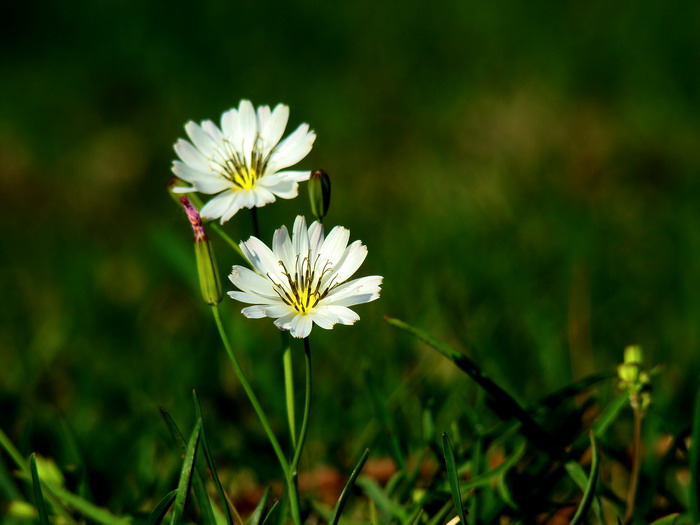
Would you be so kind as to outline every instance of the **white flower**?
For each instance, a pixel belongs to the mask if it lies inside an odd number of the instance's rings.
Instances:
[[[277,197],[288,199],[296,197],[298,192],[298,182],[308,180],[311,171],[282,171],[303,159],[310,151],[316,136],[307,124],[302,124],[290,135],[280,143],[288,120],[289,106],[279,104],[271,111],[269,106],[260,106],[256,112],[250,100],[241,100],[238,109],[230,109],[221,116],[221,128],[207,120],[198,125],[190,121],[184,126],[191,142],[180,138],[173,147],[182,161],[175,160],[171,170],[179,177],[193,185],[187,188],[177,188],[179,192],[197,191],[207,194],[217,194],[201,208],[201,216],[210,219],[220,218],[222,224],[227,221],[241,208],[260,207],[275,201]]]
[[[349,306],[370,302],[378,298],[382,281],[382,276],[370,276],[347,281],[358,269],[367,255],[367,249],[359,240],[348,245],[350,231],[338,225],[324,238],[323,226],[316,221],[307,229],[305,218],[299,215],[295,221],[291,239],[285,226],[275,231],[271,250],[255,236],[241,243],[240,247],[257,272],[241,266],[234,266],[229,278],[239,290],[227,292],[233,299],[254,305],[244,308],[241,312],[248,318],[275,318],[275,325],[282,330],[289,330],[294,338],[308,337],[314,323],[323,329],[330,329],[337,323],[348,325],[354,324],[360,318]]]

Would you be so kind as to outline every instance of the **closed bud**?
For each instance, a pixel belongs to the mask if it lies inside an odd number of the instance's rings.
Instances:
[[[179,200],[183,207],[192,226],[194,235],[196,260],[200,285],[202,296],[205,302],[210,305],[217,305],[222,299],[223,295],[221,283],[211,243],[203,227],[199,213],[186,196],[182,196]]]
[[[331,191],[331,183],[328,174],[322,170],[314,170],[311,174],[309,181],[309,194],[311,209],[314,216],[320,221],[326,216],[330,205]]]

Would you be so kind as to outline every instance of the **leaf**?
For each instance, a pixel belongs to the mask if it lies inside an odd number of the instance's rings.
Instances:
[[[447,434],[442,433],[443,452],[446,464],[448,479],[453,500],[461,523],[465,524],[467,523],[462,501],[459,484],[456,464],[453,449]]]
[[[271,507],[269,511],[263,521],[261,525],[271,525],[277,517],[278,512],[280,508],[280,500],[276,500]]]
[[[360,459],[353,470],[333,510],[333,512],[329,521],[329,525],[336,525],[342,513],[348,498],[357,478],[365,464],[369,456],[369,449],[365,449]]]
[[[386,397],[379,394],[375,382],[372,377],[368,368],[363,369],[365,382],[369,394],[378,416],[389,436],[392,455],[400,470],[404,468],[406,462],[397,437],[397,433],[395,424],[390,414],[386,401]]]
[[[40,525],[49,525],[48,513],[47,510],[41,487],[41,483],[38,472],[36,462],[35,454],[33,453],[30,457],[30,466],[35,502],[39,518]]]
[[[526,444],[524,441],[505,461],[493,469],[472,478],[466,481],[461,482],[460,486],[462,490],[468,490],[489,485],[491,481],[506,473],[509,470],[515,466],[525,453],[526,449]]]
[[[369,499],[385,512],[396,518],[401,522],[405,522],[408,518],[406,510],[399,504],[391,499],[378,484],[374,479],[360,475],[355,483],[362,488]]]
[[[172,490],[161,500],[151,513],[146,521],[146,525],[159,525],[162,521],[176,497],[177,490]]]
[[[586,488],[584,492],[583,497],[571,522],[571,525],[577,525],[582,522],[594,500],[598,478],[599,464],[599,457],[593,431],[589,432],[591,444],[592,458],[591,471]]]
[[[426,332],[397,319],[385,317],[386,322],[415,336],[452,361],[455,365],[466,373],[480,386],[484,389],[494,402],[492,407],[502,419],[516,418],[522,425],[522,432],[530,441],[553,459],[562,460],[566,457],[566,453],[560,444],[524,410],[514,398],[484,374],[474,361],[465,355],[446,344],[434,338]]]
[[[264,492],[258,504],[253,512],[250,516],[247,521],[247,525],[259,525],[264,510],[267,504],[268,499],[270,494],[270,488],[268,487]]]
[[[654,521],[649,525],[674,525],[681,513],[674,513],[669,515],[668,515]]]
[[[602,437],[608,428],[617,418],[622,409],[628,404],[628,396],[625,394],[621,394],[614,399],[607,405],[593,425],[592,428],[596,437]]]
[[[173,509],[173,514],[171,524],[176,525],[181,521],[187,496],[191,483],[191,477],[201,432],[202,424],[201,418],[197,422],[188,442],[178,485],[176,497]]]
[[[224,508],[226,515],[226,523],[230,525],[243,525],[243,520],[235,507],[228,499],[218,476],[206,435],[204,425],[202,422],[201,443],[208,466],[215,484],[221,503]],[[193,390],[193,397],[195,409],[195,417],[203,421],[201,407],[196,390]]]
[[[202,520],[205,525],[215,525],[216,521],[214,517],[209,498],[202,476],[199,471],[195,468],[195,474],[191,482],[194,492],[195,498],[202,514]],[[184,458],[186,450],[187,444],[184,437],[176,423],[167,411],[161,407],[160,412],[170,432],[174,442],[180,451],[181,456]],[[201,419],[198,413],[197,417]]]

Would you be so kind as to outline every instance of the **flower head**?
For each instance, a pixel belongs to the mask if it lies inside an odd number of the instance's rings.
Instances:
[[[308,180],[311,171],[282,171],[302,160],[310,151],[316,136],[307,124],[302,124],[291,134],[280,142],[286,126],[289,114],[288,106],[279,104],[271,111],[269,106],[258,106],[257,114],[250,100],[241,100],[238,109],[230,109],[221,116],[221,129],[211,121],[204,121],[199,125],[190,121],[184,126],[191,142],[180,138],[173,147],[181,160],[173,161],[172,172],[193,186],[178,191],[198,191],[202,193],[216,195],[201,208],[202,218],[219,219],[222,224],[228,220],[241,208],[259,207],[275,201],[277,197],[288,199],[296,197],[298,192],[298,182]]]
[[[350,231],[338,225],[325,238],[322,225],[318,222],[312,223],[308,230],[304,217],[298,216],[295,221],[291,238],[286,227],[282,227],[274,232],[272,250],[255,237],[241,243],[240,247],[257,272],[241,266],[234,266],[229,277],[238,290],[228,292],[233,299],[253,305],[242,309],[242,313],[249,318],[275,317],[275,325],[282,330],[289,330],[293,337],[303,338],[308,336],[314,323],[323,329],[330,329],[337,323],[350,325],[359,320],[359,316],[348,307],[378,299],[382,280],[382,276],[370,276],[347,281],[358,269],[367,255],[367,249],[359,240],[348,245]]]

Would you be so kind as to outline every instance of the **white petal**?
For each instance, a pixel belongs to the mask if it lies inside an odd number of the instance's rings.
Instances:
[[[318,307],[318,310],[329,317],[334,318],[339,323],[346,325],[352,325],[360,319],[359,315],[355,312],[344,306],[332,305]]]
[[[200,215],[205,218],[211,219],[215,219],[220,217],[226,213],[233,202],[234,194],[232,191],[224,191],[211,199],[204,205],[200,212]]]
[[[261,137],[264,142],[264,149],[263,154],[266,155],[275,147],[281,138],[287,125],[289,114],[289,107],[279,103],[274,109],[269,119],[264,124],[260,123]]]
[[[222,114],[221,121],[221,128],[225,136],[236,146],[240,146],[239,118],[237,109],[233,108]]]
[[[316,307],[309,313],[306,315],[310,316],[315,324],[324,329],[332,329],[334,325],[338,322],[337,318],[324,312],[322,308]]]
[[[204,171],[197,170],[189,166],[183,162],[176,160],[174,160],[171,169],[174,174],[178,177],[188,182],[192,182],[195,180],[203,178],[212,174],[208,169]]]
[[[258,318],[262,318],[266,317],[265,308],[256,304],[255,306],[245,307],[241,311],[245,317],[254,319]]]
[[[307,181],[310,177],[311,171],[308,170],[304,171],[281,171],[273,174],[283,180],[292,180],[298,182]]]
[[[189,166],[199,171],[208,172],[209,168],[207,160],[194,146],[184,139],[180,139],[175,143],[174,148],[179,157]]]
[[[342,226],[336,226],[331,231],[326,238],[320,250],[321,258],[325,259],[335,266],[342,257],[349,241],[350,231]]]
[[[211,136],[207,133],[199,126],[190,120],[185,126],[185,129],[196,148],[207,158],[211,152],[216,146],[216,144]]]
[[[254,107],[249,100],[242,100],[239,105],[239,122],[242,145],[242,149],[247,165],[250,166],[251,156],[254,147],[257,134],[257,121]]]
[[[241,196],[241,191],[233,191],[234,197],[226,213],[223,214],[221,218],[221,223],[227,222],[230,219],[244,206],[244,202]]]
[[[255,237],[250,237],[250,239],[240,244],[242,250],[248,259],[259,272],[264,275],[268,274],[278,283],[286,282],[286,279],[280,270],[279,260],[269,248],[261,241]]]
[[[309,247],[311,251],[311,262],[314,263],[316,262],[316,256],[319,252],[320,247],[321,247],[324,240],[324,232],[323,227],[318,221],[314,221],[308,229]]]
[[[192,192],[197,191],[197,189],[193,187],[181,186],[174,186],[169,188],[170,192],[179,194]]]
[[[302,159],[310,152],[316,137],[315,133],[309,130],[308,124],[302,124],[290,135],[280,143],[276,149],[272,152],[268,166],[271,172],[275,172],[284,168],[294,165]]]
[[[204,172],[196,170],[179,161],[174,161],[172,168],[173,173],[184,180],[195,185],[197,191],[208,194],[214,194],[231,188],[231,182],[219,175],[209,172]]]
[[[302,260],[307,255],[309,247],[308,242],[308,236],[305,218],[302,216],[297,216],[293,226],[292,241],[295,254],[300,255]]]
[[[379,298],[380,291],[383,278],[380,276],[369,276],[350,281],[337,287],[330,292],[329,295],[322,300],[322,305],[330,305],[351,306],[370,302]]]
[[[216,126],[211,120],[206,120],[201,123],[202,129],[206,132],[218,143],[222,142],[223,137],[222,133],[218,126]]]
[[[291,314],[296,315],[296,312],[293,308],[286,304],[277,304],[264,307],[267,317],[274,318],[279,318]]]
[[[275,179],[270,176],[265,176],[258,180],[256,186],[264,187],[278,197],[286,199],[295,198],[298,194],[298,183],[290,180],[285,180]]]
[[[297,315],[296,311],[291,311],[291,312],[275,320],[274,324],[280,329],[285,330],[289,330],[291,326],[292,321]]]
[[[277,298],[277,295],[274,291],[273,286],[270,280],[255,272],[242,266],[236,265],[232,267],[229,278],[232,283],[242,291],[249,292],[259,295]]]
[[[226,293],[233,299],[242,302],[250,304],[263,305],[272,305],[283,304],[281,300],[278,298],[275,300],[261,296],[257,294],[246,292],[238,291],[234,290]]]
[[[311,331],[313,324],[311,317],[307,315],[303,315],[299,314],[294,317],[291,321],[290,326],[290,332],[293,337],[298,338],[303,338],[308,337]]]
[[[258,130],[262,130],[267,123],[269,119],[271,114],[270,107],[267,105],[263,105],[258,107],[257,112],[257,126]]]
[[[276,199],[273,193],[269,190],[256,184],[256,186],[253,190],[249,190],[254,194],[254,206],[261,207],[267,204],[274,202]]]
[[[367,249],[359,240],[354,242],[347,247],[341,259],[337,264],[335,268],[336,282],[341,283],[351,277],[359,268],[364,261],[367,255]]]
[[[291,269],[295,262],[295,256],[291,240],[288,233],[286,226],[283,226],[274,232],[273,239],[273,252],[277,258],[281,260],[286,265],[287,269]]]

